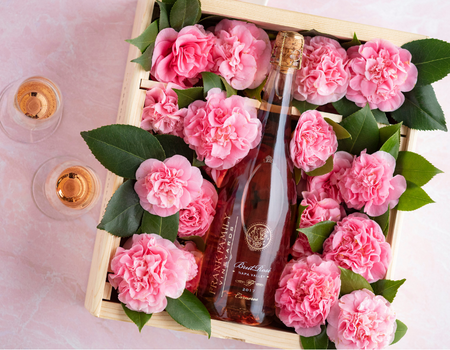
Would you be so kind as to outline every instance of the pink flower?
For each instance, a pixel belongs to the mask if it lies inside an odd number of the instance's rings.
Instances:
[[[333,156],[333,170],[329,173],[319,176],[307,176],[307,191],[309,192],[316,191],[320,193],[325,193],[326,197],[331,198],[335,200],[339,203],[342,203],[342,197],[339,191],[338,182],[341,178],[347,168],[350,168],[353,161],[353,156],[349,153],[342,151],[338,151]]]
[[[385,40],[379,39],[374,39],[362,45],[349,48],[348,53],[349,61],[348,66],[350,71],[351,77],[346,97],[360,107],[364,107],[368,102],[371,109],[379,109],[385,112],[393,111],[399,108],[403,103],[405,98],[402,92],[406,92],[413,89],[417,80],[418,70],[411,61],[411,53],[405,49],[400,48]]]
[[[338,301],[339,292],[341,283],[340,278],[340,271],[336,264],[330,261],[324,261],[317,255],[312,255],[303,259],[289,262],[284,268],[275,297],[275,301],[277,309],[277,315],[284,324],[289,327],[294,327],[296,332],[301,335],[307,337],[318,335],[321,331],[320,326],[324,324],[332,306]]]
[[[301,259],[303,258],[314,254],[311,249],[311,247],[307,237],[304,233],[300,232],[298,232],[298,236],[294,244],[291,249],[291,255],[296,259]]]
[[[207,102],[201,101],[195,101],[189,105],[188,112],[185,118],[184,139],[189,146],[196,151],[197,158],[202,161],[204,160],[206,165],[213,169],[222,170],[229,169],[235,165],[246,156],[251,149],[257,146],[261,138],[261,123],[257,117],[256,108],[245,102],[249,99],[236,95],[226,98],[226,93],[217,88],[209,90],[206,98]]]
[[[382,295],[375,295],[367,289],[354,291],[341,297],[339,301],[331,309],[328,319],[327,334],[330,340],[334,342],[337,349],[382,349],[391,344],[395,336],[396,326],[396,316],[389,302]]]
[[[159,32],[155,42],[155,46],[152,58],[152,66],[151,73],[158,81],[167,83],[171,82],[179,85],[184,88],[193,86],[201,77],[200,72],[209,71],[213,64],[211,50],[215,42],[215,38],[213,34],[205,31],[201,25],[194,25],[182,28],[178,34],[173,28],[166,28]]]
[[[347,66],[347,53],[336,40],[320,36],[315,37],[305,37],[305,42],[301,69],[296,73],[294,96],[297,100],[304,101],[317,105],[322,105],[340,100],[346,94],[350,76]]]
[[[300,117],[290,143],[290,148],[291,158],[295,166],[307,172],[309,172],[324,165],[329,157],[336,152],[338,144],[336,136],[332,127],[325,121],[320,112],[314,110],[310,110],[303,113]]]
[[[365,214],[359,213],[353,213],[348,216],[336,224],[332,233],[324,242],[323,247],[323,258],[326,260],[332,260],[342,267],[350,270],[361,275],[370,283],[382,279],[385,275],[391,259],[391,249],[389,243],[387,243],[380,227],[376,222],[368,218]]]
[[[141,163],[136,173],[136,179],[135,190],[139,197],[141,206],[146,210],[152,214],[164,217],[172,215],[180,210],[185,208],[194,200],[200,196],[203,179],[200,171],[198,168],[191,166],[190,162],[184,157],[179,155],[175,155],[161,162],[155,159],[149,159]]]
[[[268,73],[270,67],[271,47],[269,38],[266,32],[255,25],[251,23],[234,20],[223,19],[215,27],[216,42],[213,51],[213,58],[215,65],[212,70],[224,77],[229,84],[234,88],[240,90],[248,88],[252,89],[258,87],[263,81]]]
[[[377,216],[381,215],[387,211],[388,207],[393,208],[397,205],[400,197],[405,190],[407,185],[404,177],[400,175],[393,176],[396,164],[395,159],[391,154],[383,151],[379,151],[371,155],[367,154],[366,151],[362,151],[360,156],[355,158],[352,164],[351,168],[346,169],[338,184],[339,189],[343,199],[349,208],[353,208],[359,210],[364,206],[364,212],[371,216]]]
[[[220,188],[222,187],[225,176],[227,173],[227,169],[223,170],[221,170],[213,169],[207,166],[205,166],[204,169],[207,174],[211,177],[218,188]]]
[[[185,209],[181,209],[179,215],[180,219],[179,221],[178,236],[183,237],[195,235],[198,236],[204,236],[214,218],[216,204],[217,206],[218,197],[217,193],[213,185],[208,180],[204,180],[201,189],[201,195],[190,203]]]
[[[112,286],[118,289],[118,298],[131,310],[144,312],[150,314],[163,311],[168,303],[166,297],[177,299],[183,293],[187,281],[197,274],[197,266],[191,254],[178,249],[172,242],[155,234],[142,234],[132,236],[132,244],[131,249],[117,248],[115,255],[111,262],[111,268],[114,274],[108,275],[108,279]]]
[[[186,241],[184,246],[176,242],[175,244],[182,250],[189,253],[195,264],[197,268],[196,270],[197,272],[193,278],[187,281],[186,285],[186,289],[193,293],[195,293],[198,287],[200,280],[200,272],[202,267],[203,261],[203,253],[199,250],[197,248],[195,243],[191,241]]]
[[[188,109],[178,109],[178,97],[176,93],[173,89],[181,89],[180,86],[170,83],[165,87],[163,83],[158,83],[146,92],[146,95],[144,107],[142,115],[141,127],[145,130],[161,134],[169,134],[181,137],[183,137],[183,121]]]
[[[312,192],[303,192],[303,198],[301,205],[306,207],[301,216],[299,228],[309,227],[323,221],[330,221],[339,222],[345,215],[345,211],[335,199],[327,198],[325,192],[319,193],[314,191]]]

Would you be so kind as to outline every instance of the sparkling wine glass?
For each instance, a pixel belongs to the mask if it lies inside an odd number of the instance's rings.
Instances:
[[[62,116],[63,104],[62,96],[60,90],[56,84],[50,80],[41,76],[34,76],[20,79],[8,85],[0,94],[0,126],[8,137],[14,140],[25,143],[35,143],[43,140],[50,136],[57,128],[60,122]]]
[[[35,174],[32,183],[32,193],[34,201],[39,209],[46,215],[57,220],[70,220],[81,216],[91,210],[98,200],[101,189],[101,184],[95,171],[83,162],[78,159],[68,156],[54,157],[42,164]]]

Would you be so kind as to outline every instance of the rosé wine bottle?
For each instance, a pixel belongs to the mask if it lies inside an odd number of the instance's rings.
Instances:
[[[300,67],[303,45],[303,37],[295,32],[279,32],[272,52],[271,69],[264,89],[263,98],[258,115],[263,127],[261,143],[234,167],[228,170],[221,190],[214,220],[208,233],[207,244],[198,295],[209,311],[212,318],[252,325],[268,325],[275,315],[274,296],[282,270],[287,261],[288,252],[292,233],[294,228],[296,211],[296,185],[293,176],[293,166],[289,153],[289,145],[291,134],[290,112],[293,95],[293,83],[296,70]]]

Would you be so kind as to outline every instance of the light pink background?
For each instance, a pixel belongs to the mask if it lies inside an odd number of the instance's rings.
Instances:
[[[104,182],[106,172],[94,158],[80,136],[80,132],[113,123],[116,118],[128,48],[124,40],[130,37],[137,0],[70,1],[66,0],[1,0],[0,8],[0,89],[19,77],[39,74],[49,77],[59,84],[65,99],[64,116],[57,133],[44,142],[34,145],[16,143],[0,132],[0,338],[0,347],[12,348],[259,348],[238,341],[211,339],[202,336],[145,327],[140,335],[133,324],[95,318],[83,306],[99,213],[99,205],[84,217],[70,222],[60,222],[49,219],[36,208],[30,196],[30,187],[33,174],[44,161],[58,155],[75,155],[92,165]],[[398,317],[409,326],[409,332],[395,348],[448,348],[450,343],[449,258],[450,237],[448,227],[450,184],[450,142],[447,132],[421,132],[416,150],[444,171],[424,187],[436,203],[406,215],[397,260],[395,279],[407,278],[394,303]],[[324,0],[270,0],[268,5],[323,16],[364,23],[421,34],[450,41],[450,3],[445,0],[378,0],[365,3],[355,0],[328,1]],[[450,77],[433,85],[445,114],[450,114]]]

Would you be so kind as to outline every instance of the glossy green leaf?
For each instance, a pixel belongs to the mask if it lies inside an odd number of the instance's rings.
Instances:
[[[416,85],[429,85],[447,76],[450,72],[450,43],[438,39],[431,38],[427,39],[417,40],[405,44],[401,47],[408,50],[412,56],[412,61],[418,69],[418,79]]]
[[[403,337],[406,333],[408,329],[408,328],[404,323],[397,319],[396,321],[397,325],[397,326],[393,342],[392,341],[391,345],[396,343],[403,338]]]
[[[326,331],[326,327],[325,325],[321,325],[321,331],[318,335],[310,337],[306,337],[300,336],[301,344],[303,349],[327,349],[328,347],[329,340]]]
[[[128,309],[125,305],[125,304],[121,303],[123,309],[125,313],[129,318],[132,322],[136,324],[140,333],[144,326],[150,319],[152,316],[152,314],[147,314],[143,312],[139,312],[132,310]]]
[[[387,300],[391,303],[392,303],[396,295],[398,290],[400,287],[406,280],[407,279],[397,280],[398,281],[392,280],[387,280],[383,279],[373,283],[371,285],[375,294],[377,295],[381,295]]]
[[[126,178],[135,179],[136,171],[142,162],[150,158],[164,160],[166,156],[162,147],[157,138],[148,132],[140,128],[129,125],[114,124],[105,126],[89,131],[81,132],[81,135],[98,161],[106,168],[117,175]]]
[[[187,107],[193,102],[197,100],[203,100],[203,87],[192,87],[194,88],[182,89],[173,89],[176,93],[178,97],[178,105],[179,109]]]
[[[157,234],[164,238],[174,242],[177,237],[178,232],[179,220],[179,212],[167,217],[162,217],[155,215],[151,214],[146,211],[144,211],[141,228],[142,232],[151,234],[152,233]]]
[[[351,138],[351,134],[344,128],[338,123],[329,118],[326,117],[324,118],[327,123],[332,126],[338,140],[344,139]]]
[[[216,74],[209,72],[202,72],[203,88],[204,96],[206,97],[209,90],[213,88],[220,88],[221,90],[225,90],[225,87],[220,77]]]
[[[144,211],[140,204],[140,200],[134,189],[135,181],[128,180],[117,189],[109,201],[102,219],[97,228],[104,230],[116,236],[123,237],[130,237],[138,231]]]
[[[237,90],[231,87],[228,83],[225,78],[221,77],[220,77],[225,87],[225,89],[227,93],[227,98],[233,95],[235,95],[237,94]]]
[[[301,114],[308,110],[314,110],[319,106],[312,104],[311,104],[305,101],[299,101],[295,99],[293,99],[292,104]]]
[[[313,252],[319,252],[323,247],[323,243],[329,236],[332,232],[336,223],[332,221],[322,221],[310,227],[302,228],[296,230],[304,233],[307,237]]]
[[[351,134],[352,138],[350,139],[343,139],[338,141],[339,145],[339,150],[348,152],[354,155],[359,155],[363,149],[367,149],[367,153],[370,154],[378,150],[379,136],[379,131],[377,123],[373,116],[368,104],[364,108],[352,114],[343,120],[340,124],[343,127]]]
[[[391,136],[395,134],[401,130],[402,122],[395,124],[383,127],[379,129],[380,135],[379,144],[380,148]]]
[[[192,165],[196,167],[199,167],[206,166],[206,163],[203,161],[198,160],[196,156],[194,156]]]
[[[343,48],[347,50],[349,48],[353,46],[357,46],[361,45],[361,43],[357,37],[356,33],[354,33],[352,40],[344,43],[341,45]]]
[[[147,48],[155,42],[158,32],[158,20],[154,20],[142,33],[142,34],[135,38],[126,40],[129,43],[139,48],[139,49],[143,54],[145,52]]]
[[[154,136],[158,139],[164,151],[167,158],[171,157],[175,155],[181,155],[188,159],[192,163],[194,156],[194,151],[186,144],[182,138],[177,136],[164,134]]]
[[[249,97],[250,98],[255,99],[261,102],[262,100],[262,92],[264,87],[267,80],[267,77],[259,86],[253,89],[245,89],[244,92],[245,96]]]
[[[294,176],[296,184],[297,185],[298,185],[302,178],[302,170],[298,168],[295,167],[294,170]]]
[[[356,290],[367,289],[373,292],[373,290],[371,286],[365,278],[359,274],[353,272],[353,271],[340,267],[341,273],[341,285],[340,296],[351,293]]]
[[[193,25],[197,23],[198,14],[200,10],[200,2],[197,0],[177,0],[172,7],[170,14],[170,23],[173,29],[174,29],[178,32],[184,27],[191,25]]]
[[[434,202],[429,196],[422,188],[415,184],[411,182],[407,181],[407,187],[406,191],[400,196],[398,204],[396,208],[402,211],[412,211],[418,209],[423,206],[427,204],[434,203]]]
[[[392,155],[396,159],[397,159],[400,146],[400,130],[402,123],[396,124],[380,128],[380,139],[379,144],[381,145],[380,150],[388,153]]]
[[[435,167],[426,159],[422,156],[416,153],[408,151],[401,151],[398,156],[396,164],[395,173],[404,176],[406,180],[412,182],[418,186],[422,186],[429,182],[436,174],[442,173],[442,171]]]
[[[159,31],[170,27],[169,18],[170,12],[173,5],[169,3],[165,2],[157,1],[158,4],[160,9],[159,27]]]
[[[391,113],[392,117],[398,122],[402,121],[403,124],[413,129],[422,130],[440,130],[447,131],[446,120],[442,109],[437,100],[433,87],[430,85],[425,85],[423,86],[416,86],[412,91],[404,93],[405,97],[405,101],[401,107]]]
[[[388,125],[390,124],[385,112],[383,112],[378,109],[373,109],[371,110],[377,123]]]
[[[296,227],[298,228],[300,225],[302,215],[305,210],[308,206],[302,206],[300,203],[298,206],[298,211]]]
[[[134,59],[130,61],[135,63],[140,64],[145,71],[150,71],[152,66],[152,58],[154,47],[154,43],[151,43],[146,49],[142,54],[142,55],[135,59]]]
[[[211,335],[211,320],[209,312],[196,296],[189,291],[185,290],[181,297],[177,299],[167,298],[167,305],[166,310],[173,319],[180,324],[185,327],[192,330],[203,331],[207,333],[209,338]]]
[[[336,102],[332,103],[332,104],[339,114],[343,116],[343,118],[345,118],[351,115],[360,110],[361,110],[361,107],[358,107],[354,102],[350,101],[344,97],[340,100]],[[371,110],[371,111],[377,123],[385,124],[389,124],[389,122],[385,113],[378,110],[378,109]]]
[[[333,156],[330,156],[327,160],[325,164],[319,168],[316,169],[306,173],[307,175],[312,177],[316,176],[320,176],[328,173],[332,171],[333,169]]]
[[[389,229],[390,213],[390,209],[388,206],[388,210],[383,214],[379,216],[375,217],[369,217],[373,220],[379,224],[385,237],[387,236]]]

